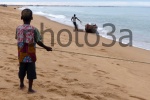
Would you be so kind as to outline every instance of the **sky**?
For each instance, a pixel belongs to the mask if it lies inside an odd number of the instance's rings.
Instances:
[[[150,0],[0,0],[0,4],[16,5],[65,5],[82,6],[86,5],[87,6],[146,6],[150,7]]]
[[[87,1],[91,2],[89,1],[94,2],[92,1],[97,2],[106,1],[104,2],[111,1],[119,1],[124,2],[129,1],[130,2],[137,1],[142,2],[146,1],[149,2],[150,0],[19,0],[19,2],[87,2]],[[0,2],[18,2],[18,0],[0,0]]]

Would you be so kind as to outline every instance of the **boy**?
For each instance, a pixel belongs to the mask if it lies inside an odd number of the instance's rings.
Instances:
[[[26,71],[27,73],[27,78],[29,81],[29,86],[28,91],[29,93],[33,93],[35,92],[32,88],[33,80],[36,79],[36,69],[35,65],[36,59],[36,43],[40,46],[44,48],[48,51],[52,51],[52,48],[50,47],[45,46],[40,40],[40,34],[38,30],[34,27],[30,25],[31,20],[33,19],[32,15],[32,11],[29,9],[24,9],[21,13],[21,20],[23,20],[24,24],[17,27],[16,32],[16,38],[18,42],[18,53],[19,65],[20,65],[19,69],[19,73],[18,73],[20,80],[20,89],[23,89],[24,87],[24,78],[26,75]]]

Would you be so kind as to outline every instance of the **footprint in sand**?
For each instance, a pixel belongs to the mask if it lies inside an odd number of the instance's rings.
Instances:
[[[102,70],[98,70],[95,72],[93,72],[94,75],[98,77],[102,77],[103,75],[110,74]]]
[[[65,65],[60,64],[57,66],[62,67]]]
[[[103,97],[99,96],[96,96],[94,97],[98,100],[108,100]]]
[[[91,92],[82,92],[88,94],[94,94]]]
[[[121,87],[120,86],[115,84],[109,83],[106,84],[113,86],[117,88]]]
[[[71,79],[64,77],[61,79],[65,81],[68,83],[70,83],[78,81],[77,79]]]
[[[1,69],[6,71],[11,69],[8,67],[1,67],[3,68]]]
[[[8,76],[12,76],[10,74],[6,74]]]
[[[101,70],[97,70],[97,71],[105,74],[110,74],[105,71]]]
[[[100,93],[105,97],[112,98],[114,100],[126,100],[126,99],[119,96],[113,93],[105,92]]]
[[[19,85],[18,84],[14,84],[13,86],[18,87]]]
[[[5,88],[1,87],[0,90],[6,90],[8,88]]]
[[[55,87],[59,89],[62,89],[66,87],[62,87],[64,86],[54,84]]]
[[[0,66],[0,68],[3,68],[5,66]]]
[[[46,99],[46,97],[42,95],[41,94],[40,99]]]
[[[88,60],[84,58],[80,58],[81,60],[86,61]]]
[[[59,62],[57,60],[53,60],[55,62]]]
[[[36,74],[42,77],[44,77],[44,75],[42,74]]]
[[[13,72],[18,71],[16,70],[12,70],[12,69],[8,71]]]
[[[119,64],[115,64],[119,66],[121,65]]]
[[[67,91],[63,89],[62,89],[50,88],[52,89],[48,89],[47,92],[49,92],[57,94],[63,96],[67,96]]]
[[[53,60],[52,64],[53,63],[58,63],[58,61],[57,60]]]
[[[61,58],[63,58],[65,57],[59,56],[57,57]]]
[[[57,72],[59,70],[53,69],[54,72]]]
[[[73,72],[80,71],[82,71],[80,69],[75,67],[62,65],[63,64],[59,64],[58,66],[64,68],[68,70],[72,70]]]
[[[46,81],[47,83],[51,83],[51,81]]]
[[[77,85],[82,87],[83,88],[88,89],[92,88],[96,88],[98,87],[90,83],[76,83],[73,85]]]
[[[6,66],[11,64],[9,63],[5,63]]]
[[[134,98],[140,100],[146,100],[146,99],[136,96],[130,95],[131,98]]]
[[[71,94],[73,95],[72,96],[78,97],[82,98],[86,100],[93,100],[95,98],[93,98],[88,94],[75,92]]]
[[[38,83],[37,85],[42,88],[45,88],[47,86],[41,83]]]
[[[19,60],[16,58],[7,57],[8,60],[9,58],[9,62],[17,62]]]
[[[11,80],[5,79],[6,82],[13,82]]]
[[[104,49],[100,49],[101,52],[108,52]]]
[[[8,54],[12,56],[14,55],[12,54]]]
[[[94,64],[94,66],[97,66],[97,64]]]
[[[104,78],[108,79],[115,80],[114,78],[108,77],[107,76]]]

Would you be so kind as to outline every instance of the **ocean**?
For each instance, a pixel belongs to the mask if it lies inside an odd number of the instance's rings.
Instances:
[[[120,33],[120,30],[123,29],[128,29],[132,31],[133,37],[132,35],[133,41],[133,46],[136,47],[148,50],[150,50],[150,7],[146,7],[136,6],[132,7],[124,6],[104,6],[79,6],[26,6],[19,9],[29,8],[34,12],[32,13],[39,15],[47,17],[47,18],[52,20],[66,25],[73,26],[72,22],[71,21],[71,17],[75,14],[82,22],[83,23],[78,22],[78,25],[80,29],[84,29],[86,24],[89,23],[93,23],[97,25],[98,27],[98,31],[100,36],[110,39],[112,39],[111,37],[107,35],[107,31],[108,32],[112,30],[109,28],[103,28],[103,25],[107,23],[111,23],[115,25],[116,29],[116,30],[114,33],[115,37],[116,35],[117,40],[121,37],[125,35],[129,35],[130,34],[126,32],[124,33]],[[123,41],[127,43],[128,43],[129,40],[127,39]]]

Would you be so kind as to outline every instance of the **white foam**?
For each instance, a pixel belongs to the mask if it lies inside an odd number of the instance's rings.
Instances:
[[[40,11],[38,12],[34,12],[34,14],[45,16],[47,15],[47,14]]]
[[[147,43],[139,41],[133,41],[133,46],[139,48],[147,50],[150,50],[150,43]]]
[[[60,15],[48,14],[49,17],[61,19],[63,19],[67,17],[63,15]]]
[[[44,16],[52,20],[63,24],[68,25],[73,27],[74,26],[70,19],[69,19],[64,15],[60,15],[45,13],[41,11],[43,10],[39,11],[35,11],[37,10],[33,11],[35,15],[36,14],[43,16]],[[135,47],[142,48],[148,50],[150,50],[150,43],[146,43],[141,41],[133,41],[133,46]],[[105,29],[98,26],[98,31],[99,35],[105,38],[113,40],[112,39],[112,37],[107,35],[108,30]],[[80,24],[78,23],[79,30],[80,29],[84,29],[85,28],[85,24],[87,23],[82,24],[84,23]],[[129,40],[125,40],[122,42],[127,43],[129,42]],[[26,7],[22,7],[24,8],[19,8],[21,9],[28,8]],[[117,38],[117,42],[118,40],[120,38]]]

